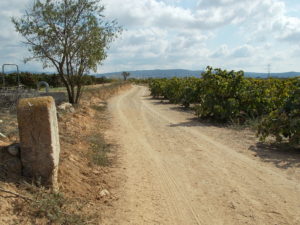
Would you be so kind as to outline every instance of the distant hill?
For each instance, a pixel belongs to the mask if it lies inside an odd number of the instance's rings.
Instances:
[[[281,78],[287,78],[300,76],[300,72],[286,72],[282,73],[271,73],[270,72],[270,77]],[[247,77],[262,78],[267,78],[269,75],[268,73],[261,73],[249,72],[245,72],[245,76]]]
[[[190,77],[192,76],[196,77],[200,77],[203,71],[199,70],[195,70],[175,69],[171,69],[163,70],[158,69],[154,70],[144,70],[128,71],[126,72],[130,72],[130,78],[161,78],[182,77]],[[271,77],[282,78],[286,78],[300,76],[300,72],[286,72],[282,73],[271,73],[270,75]],[[269,76],[268,73],[244,72],[246,77],[261,78],[266,78]],[[110,73],[97,74],[95,75],[99,77],[103,76],[111,78],[120,78],[122,77],[121,72],[114,72]]]
[[[158,69],[154,70],[141,70],[131,71],[127,71],[125,72],[130,72],[130,78],[151,78],[149,77],[156,78],[161,78],[168,77],[166,78],[175,77],[192,77],[190,76],[200,77],[200,73],[201,75],[202,71],[196,71],[180,69],[175,69],[161,70]],[[121,72],[114,72],[112,73],[108,73],[98,74],[95,76],[103,76],[113,78],[118,78],[122,77]]]

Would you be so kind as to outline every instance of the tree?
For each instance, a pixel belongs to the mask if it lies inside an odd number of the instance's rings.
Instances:
[[[122,76],[123,76],[125,82],[127,79],[127,77],[131,76],[130,75],[130,73],[128,72],[122,72]]]
[[[37,60],[42,62],[44,67],[54,67],[57,71],[68,92],[69,102],[73,104],[78,103],[81,95],[85,74],[91,70],[96,71],[98,66],[106,57],[106,52],[111,42],[115,39],[122,29],[118,26],[116,21],[104,21],[104,16],[103,14],[104,6],[100,4],[100,0],[35,0],[31,9],[26,11],[25,15],[19,18],[11,18],[14,24],[16,29],[25,39],[24,43],[28,46],[29,50],[32,54],[32,57],[26,58],[25,62],[32,60]]]

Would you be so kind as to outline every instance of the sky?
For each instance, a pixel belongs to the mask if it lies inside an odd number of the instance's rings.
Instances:
[[[111,44],[107,53],[108,57],[98,67],[97,73],[151,69],[181,69],[202,70],[209,65],[215,67],[232,70],[243,70],[249,72],[268,72],[268,64],[272,72],[300,71],[300,0],[294,0],[102,0],[101,4],[105,5],[105,20],[116,20],[123,28],[122,34]],[[29,55],[27,48],[22,42],[22,38],[15,30],[10,18],[14,16],[18,17],[23,15],[33,2],[33,0],[0,0],[0,65],[7,63],[14,63],[19,65],[21,71],[31,71],[40,72],[54,70],[50,68],[43,69],[41,63],[33,61],[24,64],[23,59]]]

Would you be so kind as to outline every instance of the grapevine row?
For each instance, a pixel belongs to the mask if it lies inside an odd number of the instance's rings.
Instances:
[[[198,117],[226,123],[233,122],[241,124],[250,119],[258,119],[260,122],[257,128],[259,136],[263,139],[271,135],[276,137],[277,141],[281,141],[287,138],[291,144],[300,144],[300,82],[299,78],[282,79],[274,78],[263,79],[245,78],[243,71],[229,71],[207,67],[206,71],[202,73],[201,78],[189,77],[185,78],[159,79],[152,79],[149,83],[151,94],[154,98],[159,98],[168,99],[170,103],[181,104],[185,107],[191,107],[195,112]]]

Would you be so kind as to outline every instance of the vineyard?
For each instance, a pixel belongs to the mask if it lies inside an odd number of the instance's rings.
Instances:
[[[149,84],[151,95],[155,98],[168,99],[170,103],[179,104],[193,109],[198,117],[224,123],[234,123],[243,124],[247,121],[252,120],[258,120],[257,133],[263,141],[269,136],[274,136],[278,142],[287,140],[292,144],[300,144],[300,78],[281,79],[275,78],[262,79],[246,78],[243,71],[229,71],[207,67],[201,78],[189,77],[185,78],[159,79],[150,79]]]

